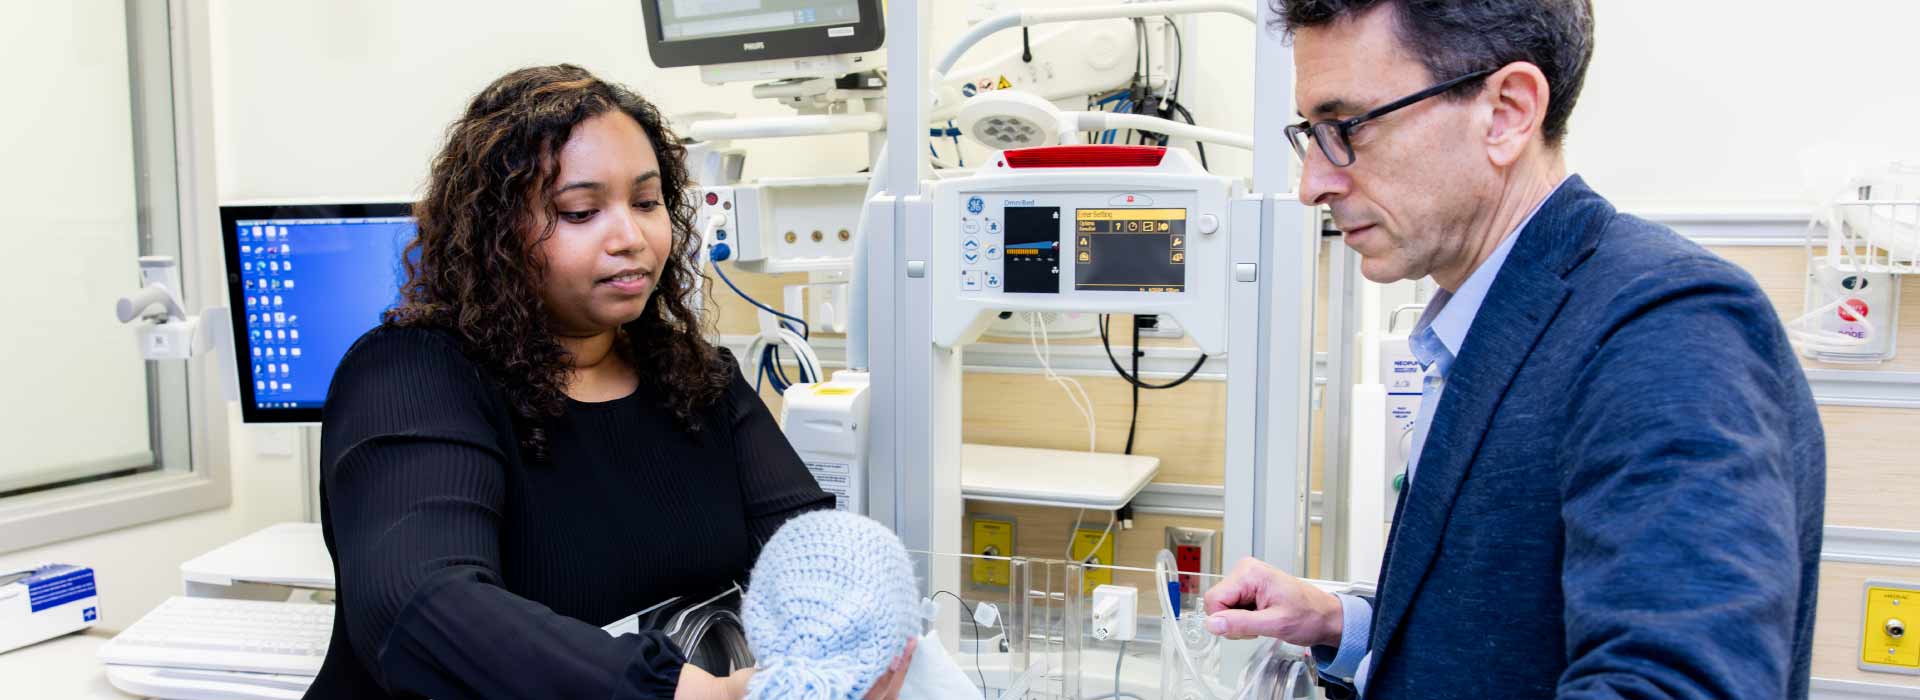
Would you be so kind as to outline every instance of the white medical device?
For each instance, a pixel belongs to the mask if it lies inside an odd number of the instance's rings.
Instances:
[[[143,287],[138,292],[118,300],[116,310],[117,319],[124,324],[134,324],[140,352],[148,360],[175,360],[186,359],[211,347],[219,324],[201,324],[201,317],[188,315],[184,309],[181,294],[182,286],[178,266],[170,256],[144,256],[139,259]]]
[[[1836,363],[1878,363],[1892,358],[1897,350],[1898,315],[1902,276],[1920,272],[1920,165],[1895,161],[1860,169],[1847,181],[1844,194],[1830,201],[1808,229],[1804,314],[1785,323],[1790,339],[1802,355],[1818,361]],[[1815,241],[1814,232],[1824,222],[1825,241]]]
[[[866,513],[867,449],[866,417],[869,411],[869,374],[844,370],[835,373],[828,382],[792,385],[783,397],[781,425],[784,433],[823,490],[833,495],[837,510]]]
[[[234,373],[231,335],[226,322],[227,306],[209,306],[198,316],[187,315],[184,307],[181,277],[176,261],[166,256],[144,256],[139,259],[142,281],[141,290],[116,301],[116,317],[121,323],[133,325],[140,354],[147,360],[184,360],[216,350],[214,360],[220,364],[222,397],[236,401],[241,393]]]
[[[1228,284],[1235,274],[1228,251],[1229,200],[1243,192],[1234,179],[1206,174],[1185,151],[1143,146],[1056,146],[998,152],[973,176],[935,183],[926,199],[934,244],[928,275],[934,290],[934,343],[951,348],[976,339],[1000,311],[1064,311],[1165,314],[1178,320],[1204,353],[1217,354],[1227,349],[1226,315]]]

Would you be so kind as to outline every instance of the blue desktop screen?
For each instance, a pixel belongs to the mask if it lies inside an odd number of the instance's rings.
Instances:
[[[402,254],[417,231],[412,217],[367,217],[363,218],[243,219],[236,221],[242,304],[235,310],[244,315],[246,336],[237,340],[240,364],[250,367],[252,403],[257,409],[319,409],[325,401],[334,370],[354,341],[380,323],[382,313],[396,303],[403,276]]]

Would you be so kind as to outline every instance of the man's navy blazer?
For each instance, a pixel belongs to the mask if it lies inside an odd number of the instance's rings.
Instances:
[[[1451,366],[1414,479],[1399,501],[1375,599],[1367,698],[1805,698],[1808,691],[1825,488],[1824,434],[1808,384],[1773,307],[1749,274],[1661,226],[1622,214],[1575,176],[1554,193],[1520,234]]]

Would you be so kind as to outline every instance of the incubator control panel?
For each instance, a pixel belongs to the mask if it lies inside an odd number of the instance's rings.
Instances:
[[[951,345],[972,341],[994,313],[1005,311],[1062,311],[1108,313],[1163,313],[1178,319],[1204,351],[1224,350],[1230,241],[1223,224],[1233,187],[1230,179],[1207,175],[1180,151],[1168,151],[1156,165],[1105,165],[1096,160],[1085,166],[1008,167],[1005,156],[973,176],[940,182],[931,194],[936,343]]]

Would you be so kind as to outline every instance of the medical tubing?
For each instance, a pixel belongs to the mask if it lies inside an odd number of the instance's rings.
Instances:
[[[1131,4],[1006,12],[987,19],[975,25],[952,45],[935,66],[935,76],[945,76],[968,50],[988,36],[1005,29],[1084,20],[1138,18],[1203,13],[1223,13],[1236,15],[1251,22],[1256,20],[1255,11],[1251,3],[1214,0],[1173,0],[1168,2],[1147,2]]]
[[[1200,142],[1208,142],[1248,150],[1253,148],[1252,137],[1228,131],[1186,124],[1171,120],[1147,115],[1116,112],[1078,112],[1073,114],[1081,130],[1131,129],[1138,131],[1149,131],[1175,138],[1183,138]]]
[[[713,268],[717,275],[738,295],[754,306],[778,318],[793,322],[801,328],[800,334],[804,338],[810,337],[808,324],[802,319],[773,309],[747,294],[731,281],[717,261]]]
[[[1809,331],[1801,327],[1816,317],[1839,309],[1848,299],[1841,298],[1806,313],[1784,324],[1790,339],[1806,346],[1815,351],[1826,352],[1845,352],[1850,349],[1862,347],[1870,343],[1877,329],[1865,316],[1857,316],[1853,322],[1863,327],[1864,331],[1860,338],[1834,331]]]
[[[1212,683],[1200,670],[1189,649],[1184,634],[1178,633],[1178,624],[1174,622],[1174,646],[1187,671],[1200,687],[1204,696],[1209,700],[1220,700],[1220,694],[1216,693]],[[1177,563],[1171,551],[1162,549],[1156,557],[1155,563],[1156,583],[1178,580],[1172,572],[1178,571]],[[1163,618],[1170,621],[1177,619],[1166,587],[1156,584],[1156,597],[1159,602]]]

